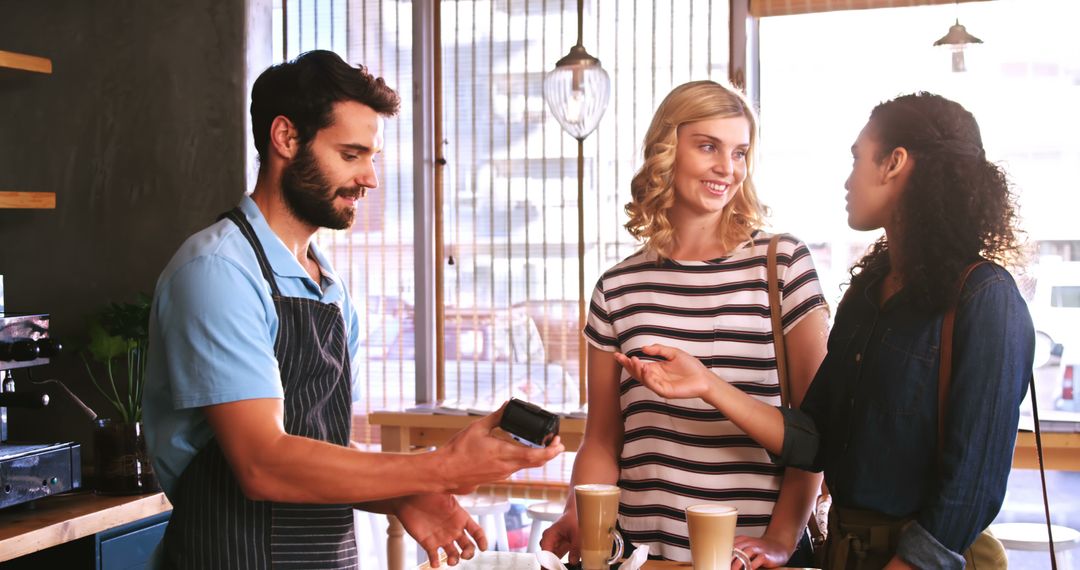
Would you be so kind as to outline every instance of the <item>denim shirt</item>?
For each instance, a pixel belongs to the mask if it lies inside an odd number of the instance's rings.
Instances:
[[[828,352],[799,410],[781,409],[786,421],[781,461],[785,465],[823,472],[836,506],[871,510],[899,517],[914,516],[916,521],[903,531],[897,551],[901,558],[921,568],[964,568],[962,553],[995,517],[1003,501],[1016,438],[1020,403],[1026,392],[1034,358],[1034,330],[1028,309],[1010,274],[998,265],[982,264],[969,276],[958,303],[953,346],[952,383],[947,399],[944,449],[938,464],[938,369],[943,315],[918,310],[903,289],[879,307],[875,281],[860,290],[851,289],[840,304],[828,342]]]

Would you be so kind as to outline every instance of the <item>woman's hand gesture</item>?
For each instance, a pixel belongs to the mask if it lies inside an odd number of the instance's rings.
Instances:
[[[550,552],[560,558],[568,553],[568,561],[572,564],[578,564],[580,560],[580,540],[576,515],[576,511],[568,510],[543,533],[540,543],[540,548]]]
[[[628,370],[631,376],[662,397],[671,399],[702,398],[712,390],[718,378],[713,374],[696,358],[681,350],[663,345],[655,344],[642,347],[642,352],[649,356],[657,356],[659,360],[642,360],[637,357],[628,357],[621,353],[614,353],[618,363]]]

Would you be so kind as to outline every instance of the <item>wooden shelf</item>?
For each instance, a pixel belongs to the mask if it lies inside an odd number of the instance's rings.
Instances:
[[[0,68],[6,68],[26,71],[47,74],[52,74],[52,63],[50,59],[42,57],[0,50]]]
[[[0,561],[4,561],[98,533],[105,530],[170,510],[171,506],[162,493],[118,497],[100,496],[85,491],[35,500],[32,509],[11,508],[0,512]]]
[[[54,192],[32,192],[0,191],[0,209],[55,209],[56,205],[56,197]]]

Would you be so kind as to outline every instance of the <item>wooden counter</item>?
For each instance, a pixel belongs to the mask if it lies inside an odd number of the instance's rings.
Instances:
[[[38,499],[29,509],[24,505],[0,510],[0,562],[8,560],[85,537],[157,514],[171,510],[172,506],[162,493],[127,496],[98,496],[88,490]]]

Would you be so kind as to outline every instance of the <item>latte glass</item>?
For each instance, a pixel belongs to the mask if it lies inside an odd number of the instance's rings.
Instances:
[[[581,550],[581,558],[582,570],[607,570],[611,564],[621,558],[623,550],[623,540],[615,528],[619,505],[620,489],[616,485],[598,484],[587,484],[574,486]]]
[[[749,559],[743,551],[733,547],[738,512],[735,507],[719,504],[701,504],[687,507],[686,512],[691,554],[694,570],[729,570],[733,560],[738,559],[745,569],[752,568]]]

